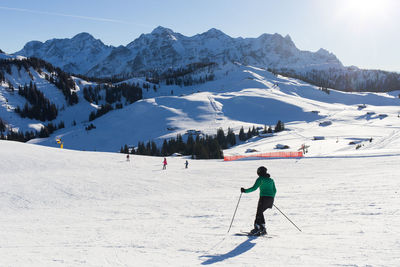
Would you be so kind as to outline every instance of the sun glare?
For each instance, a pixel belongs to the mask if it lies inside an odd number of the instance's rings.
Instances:
[[[378,23],[384,19],[386,19],[392,5],[394,0],[343,0],[338,2],[338,7],[337,18],[350,22],[354,25],[358,27],[363,27],[369,26],[375,23]]]
[[[382,4],[385,2],[381,0],[349,0],[348,2],[347,0],[347,5],[348,11],[355,15],[356,16],[362,18],[367,18],[373,16],[377,12],[379,12],[382,7]]]

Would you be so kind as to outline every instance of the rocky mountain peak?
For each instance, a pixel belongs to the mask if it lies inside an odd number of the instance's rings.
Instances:
[[[215,28],[211,28],[211,29],[204,33],[203,35],[208,37],[212,37],[227,36],[227,35],[220,30]]]
[[[73,40],[95,40],[95,38],[90,34],[86,32],[81,32],[83,33],[80,33],[76,35],[71,39]]]
[[[174,33],[171,29],[160,26],[156,27],[151,33],[151,35],[161,35],[170,34],[174,34]]]
[[[301,51],[297,48],[289,35],[283,36],[279,34],[264,34],[257,38],[232,38],[216,28],[212,28],[203,33],[188,37],[162,26],[158,26],[151,33],[143,34],[126,46],[114,47],[104,45],[101,41],[86,32],[80,33],[70,39],[52,39],[43,43],[36,41],[27,43],[24,48],[15,54],[41,58],[70,72],[102,77],[150,70],[167,68],[173,66],[178,67],[197,62],[210,61],[220,64],[224,64],[228,62],[238,62],[265,68],[271,67],[277,69],[282,67],[295,69],[307,67],[314,68],[325,66],[342,67],[340,61],[332,54],[326,51],[312,52]]]
[[[291,43],[293,43],[293,42],[289,34],[288,34],[283,38],[286,40]]]

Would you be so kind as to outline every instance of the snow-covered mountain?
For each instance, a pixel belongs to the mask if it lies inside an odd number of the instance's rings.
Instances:
[[[264,34],[256,38],[233,38],[216,29],[211,29],[206,32],[189,37],[175,32],[170,29],[159,26],[148,34],[143,34],[126,46],[113,47],[104,45],[101,41],[97,40],[87,33],[81,33],[70,39],[53,39],[45,42],[33,41],[26,44],[23,49],[14,54],[30,57],[37,57],[45,60],[69,72],[82,74],[94,77],[103,77],[123,74],[127,75],[149,70],[164,70],[168,68],[176,68],[199,62],[214,62],[218,64],[224,64],[228,62],[239,62],[246,65],[251,65],[265,68],[282,69],[314,69],[343,68],[341,62],[331,53],[323,49],[316,52],[301,51],[295,45],[289,36],[283,37],[278,34]]]
[[[6,123],[6,130],[38,130],[47,122],[21,117],[15,113],[15,107],[24,105],[26,99],[19,94],[20,87],[32,82],[43,95],[60,109],[54,124],[65,121],[65,127],[57,130],[48,137],[32,139],[26,144],[0,140],[0,207],[3,229],[0,233],[0,266],[120,266],[201,266],[215,264],[222,266],[258,266],[265,261],[265,251],[269,251],[268,263],[273,266],[329,266],[346,265],[397,266],[399,249],[398,188],[400,149],[399,113],[400,109],[399,91],[387,93],[358,93],[325,90],[295,79],[273,74],[263,69],[237,64],[227,64],[214,69],[215,80],[189,86],[158,84],[156,89],[143,90],[144,99],[130,104],[122,97],[123,108],[113,110],[90,122],[96,127],[88,130],[88,115],[105,102],[105,94],[89,103],[84,96],[84,89],[98,84],[73,77],[73,91],[78,95],[78,103],[70,104],[55,83],[65,75],[44,62],[4,54],[0,64],[0,119]],[[256,136],[224,151],[225,155],[251,155],[250,151],[267,152],[278,151],[277,144],[287,145],[290,151],[296,151],[304,144],[308,151],[303,158],[289,159],[225,161],[219,160],[192,160],[188,157],[167,157],[168,167],[163,171],[161,157],[133,155],[129,162],[123,154],[96,152],[92,150],[117,152],[123,144],[136,145],[138,141],[154,140],[160,143],[164,139],[193,130],[214,134],[219,126],[225,130],[229,127],[238,135],[240,127],[272,125],[278,120],[284,121],[286,130],[269,136]],[[241,195],[238,207],[239,187],[250,187],[256,179],[256,169],[264,164],[275,181],[278,190],[273,209],[265,212],[268,236],[253,238],[233,235],[239,231],[252,229],[258,196],[257,192]],[[132,84],[147,83],[142,76],[123,81]],[[277,207],[302,230],[297,230],[275,207]],[[58,138],[62,140],[65,149],[59,149]],[[230,229],[234,207],[238,208]],[[189,169],[183,166],[188,159]]]
[[[57,117],[51,122],[57,125],[63,120],[66,126],[57,130],[48,137],[32,139],[26,144],[0,140],[0,207],[3,229],[0,233],[0,266],[132,266],[199,266],[215,264],[223,266],[258,266],[265,261],[265,250],[275,256],[267,259],[272,266],[327,266],[348,265],[397,266],[399,249],[398,188],[400,149],[399,113],[400,109],[399,90],[388,93],[367,93],[345,92],[320,88],[295,79],[273,74],[267,70],[239,64],[228,64],[213,68],[215,78],[208,82],[184,86],[161,83],[143,87],[144,99],[129,104],[123,96],[118,103],[124,106],[91,121],[94,127],[89,130],[88,115],[106,103],[107,94],[99,88],[101,99],[85,97],[85,88],[103,85],[69,76],[45,62],[0,53],[0,132],[4,131],[1,121],[6,123],[5,130],[37,131],[49,122],[22,117],[15,112],[16,106],[23,106],[28,100],[18,92],[31,83],[58,109]],[[128,162],[126,156],[118,153],[93,152],[94,150],[116,152],[124,143],[134,147],[140,141],[153,140],[157,142],[193,130],[214,135],[217,128],[231,128],[237,135],[241,127],[274,125],[278,119],[284,121],[286,130],[267,136],[256,136],[224,151],[224,155],[253,155],[248,151],[269,152],[278,151],[277,144],[286,145],[289,151],[296,151],[304,145],[308,151],[302,159],[245,160],[226,162],[219,160],[192,160],[188,157],[167,157],[168,167],[163,172],[160,157],[133,155]],[[264,164],[275,181],[278,190],[274,204],[303,231],[298,231],[275,207],[265,212],[268,236],[256,238],[237,236],[233,234],[252,227],[258,197],[257,193],[243,195],[229,233],[227,233],[240,192],[239,187],[251,187],[256,177],[256,169]],[[73,82],[69,92],[77,95],[78,103],[69,104],[59,85],[70,78]],[[143,76],[123,81],[130,84],[149,83]],[[206,68],[197,70],[194,76],[209,73]],[[65,149],[59,149],[58,138],[62,140]],[[188,159],[189,169],[183,166]]]
[[[104,60],[109,55],[113,49],[113,47],[104,45],[100,40],[96,39],[91,35],[87,33],[80,33],[70,39],[55,39],[49,40],[43,43],[38,41],[32,41],[27,43],[22,50],[16,53],[18,55],[22,55],[28,57],[36,57],[47,61],[67,72],[84,74],[93,66],[98,64]]]
[[[136,76],[126,80],[108,79],[87,80],[72,76],[49,63],[38,59],[0,53],[0,139],[12,132],[14,140],[28,138],[28,144],[0,140],[0,208],[3,229],[0,233],[0,266],[197,266],[215,264],[219,266],[258,266],[267,259],[271,266],[399,266],[400,227],[398,201],[398,185],[400,152],[400,90],[383,93],[365,92],[346,92],[318,86],[257,67],[262,62],[283,72],[292,72],[278,64],[284,63],[298,69],[297,76],[316,62],[318,69],[310,72],[318,78],[318,72],[331,65],[342,66],[333,55],[323,50],[314,53],[298,51],[288,36],[268,35],[253,39],[232,38],[215,29],[192,37],[187,37],[159,27],[150,34],[143,35],[125,47],[107,47],[87,34],[75,35],[74,46],[69,39],[29,44],[39,52],[44,44],[53,52],[42,52],[60,67],[87,74],[103,75],[115,69],[115,73],[136,72],[149,68],[185,66],[184,70],[172,71],[161,77]],[[218,128],[234,131],[238,144],[224,150],[224,155],[254,155],[263,152],[307,150],[303,158],[288,159],[224,161],[220,160],[193,160],[189,157],[169,156],[167,170],[162,170],[162,160],[158,157],[135,155],[128,162],[125,155],[115,153],[124,145],[135,146],[141,141],[162,144],[164,140],[179,135],[186,139],[190,133],[215,134]],[[256,238],[233,235],[252,228],[258,197],[256,193],[239,195],[239,187],[251,187],[256,177],[256,168],[266,164],[278,189],[273,209],[265,211],[268,236]],[[284,122],[286,130],[239,140],[238,135],[240,128],[274,126],[278,120]],[[399,77],[390,73],[360,72],[355,68],[356,75],[379,76],[388,85],[395,85]],[[329,78],[341,83],[340,69],[336,69]],[[279,45],[265,48],[263,38]],[[291,219],[302,231],[296,229],[286,218]],[[204,64],[214,58],[218,64]],[[32,132],[41,132],[33,140]],[[65,148],[60,150],[58,139]],[[183,166],[188,159],[189,169]],[[231,220],[236,205],[235,218]],[[72,50],[61,53],[67,47]]]
[[[124,145],[137,146],[138,142],[155,141],[159,146],[165,140],[180,134],[185,138],[192,129],[207,134],[215,134],[218,128],[226,129],[230,128],[238,135],[240,128],[273,126],[280,120],[285,123],[287,130],[266,138],[254,138],[224,151],[225,155],[234,154],[242,154],[249,150],[264,152],[276,151],[276,144],[284,144],[296,151],[302,144],[310,145],[308,156],[316,156],[365,151],[375,153],[400,150],[400,139],[396,125],[399,121],[400,102],[398,98],[400,91],[395,91],[388,93],[353,93],[321,88],[295,79],[273,74],[265,69],[229,63],[212,68],[214,79],[207,82],[184,85],[170,84],[163,80],[155,84],[151,83],[144,77],[138,77],[112,84],[100,84],[59,73],[50,65],[8,55],[13,58],[0,61],[2,68],[0,72],[0,117],[7,127],[5,131],[20,130],[23,134],[27,131],[39,131],[50,122],[55,125],[64,124],[64,128],[60,127],[48,137],[32,139],[28,142],[57,147],[56,138],[62,138],[65,148],[116,152]],[[31,83],[49,102],[49,107],[54,104],[58,111],[55,118],[49,121],[26,117],[16,112],[18,107],[22,109],[29,100],[18,92]],[[126,83],[129,91],[141,89],[143,99],[138,101],[141,97],[130,100],[128,95],[118,95],[118,86]],[[193,77],[204,77],[211,70],[207,67],[198,69]],[[68,81],[67,94],[58,87],[60,80]],[[65,96],[76,94],[76,101],[71,101]],[[323,136],[324,140],[314,141],[315,136]],[[108,105],[108,113],[98,112]],[[44,109],[45,114],[52,110]],[[367,142],[372,138],[374,142]]]

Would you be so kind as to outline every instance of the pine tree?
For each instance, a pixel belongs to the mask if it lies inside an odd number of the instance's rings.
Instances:
[[[145,152],[146,150],[145,154],[147,155],[151,155],[151,144],[149,140],[146,145]]]
[[[239,140],[241,141],[245,141],[246,139],[246,134],[245,134],[243,126],[242,126],[239,132]]]
[[[185,146],[186,146],[183,141],[183,139],[181,135],[182,134],[177,134],[176,143],[176,152],[178,152],[182,154],[185,152]]]
[[[0,132],[3,133],[5,131],[6,127],[6,126],[2,119],[0,117]]]
[[[154,156],[159,156],[160,154],[160,152],[158,148],[157,147],[156,143],[153,141],[151,143],[151,155]]]
[[[284,126],[283,121],[282,123],[279,119],[275,127],[275,130],[273,131],[278,132],[282,131],[284,130]]]
[[[59,129],[61,129],[65,127],[65,125],[63,121],[60,121],[60,122],[57,127]]]
[[[236,144],[236,137],[233,131],[229,126],[226,140],[227,138],[227,143],[231,146],[237,145]]]
[[[137,154],[141,155],[145,155],[146,149],[143,142],[138,142]]]
[[[168,143],[166,139],[164,139],[163,144],[161,150],[161,155],[164,156],[168,156]]]
[[[192,135],[190,134],[187,139],[185,151],[186,156],[187,155],[192,155],[193,153],[193,149],[195,141],[194,140]]]
[[[252,132],[252,136],[257,136],[258,135],[258,131],[253,124]]]
[[[225,136],[225,134],[222,128],[219,128],[217,131],[217,137],[216,137],[218,142],[223,149],[226,149],[227,148],[227,144]]]
[[[42,138],[49,137],[49,133],[47,127],[41,127],[41,129],[39,133],[39,137]]]
[[[222,153],[221,148],[219,144],[216,139],[211,139],[209,143],[209,150],[208,148],[209,154],[209,158],[214,158],[218,159],[223,157],[221,157]]]
[[[250,126],[246,135],[246,140],[251,138],[253,135],[252,136],[252,132],[250,128]]]
[[[263,129],[262,133],[265,134],[267,133],[267,129],[266,125],[264,125],[264,129]]]

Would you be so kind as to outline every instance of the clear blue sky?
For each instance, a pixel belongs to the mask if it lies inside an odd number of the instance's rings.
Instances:
[[[54,38],[69,38],[81,32],[88,32],[106,44],[115,46],[128,44],[142,33],[149,33],[154,28],[160,25],[189,36],[204,32],[211,28],[216,28],[233,37],[257,37],[263,33],[277,33],[283,35],[289,34],[299,49],[313,51],[324,48],[333,53],[347,66],[351,65],[366,68],[400,71],[400,54],[398,50],[400,42],[400,1],[395,0],[242,0],[110,0],[0,0],[0,19],[1,31],[0,48],[9,54],[20,50],[26,42],[33,40],[43,41]]]

